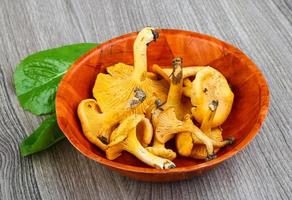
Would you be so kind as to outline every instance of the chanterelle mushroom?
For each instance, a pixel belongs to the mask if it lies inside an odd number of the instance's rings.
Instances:
[[[164,143],[174,136],[176,134],[182,132],[191,132],[193,140],[198,140],[200,141],[206,146],[207,150],[208,158],[210,159],[214,158],[214,147],[221,147],[227,145],[225,144],[230,144],[230,140],[226,140],[221,142],[216,141],[210,138],[205,134],[196,126],[193,123],[189,115],[186,115],[185,119],[183,121],[179,120],[176,117],[175,110],[172,106],[160,114],[158,120],[155,132],[155,137],[160,143]]]
[[[218,102],[219,104],[218,100],[214,100],[210,102],[208,106],[208,110],[204,117],[203,118],[200,129],[205,133],[210,133],[211,131],[212,126],[214,118],[215,115],[218,108]]]
[[[216,157],[215,153],[220,149],[217,149],[233,142],[233,139],[228,139],[223,141],[222,134],[222,129],[218,128],[211,129],[212,120],[213,120],[218,106],[218,102],[216,101],[212,101],[209,105],[209,111],[204,118],[200,128],[203,133],[208,137],[213,140],[213,146],[218,148],[214,148],[214,154],[208,154],[207,146],[204,145],[204,142],[194,135],[190,135],[192,134],[186,132],[177,134],[176,139],[176,144],[179,154],[183,156],[189,156],[198,159],[212,159]],[[192,142],[189,141],[191,140]]]
[[[214,101],[216,101],[218,105],[217,109],[211,124],[209,125],[212,127],[217,127],[221,125],[227,118],[231,110],[233,102],[234,95],[230,88],[226,79],[220,72],[215,69],[211,67],[205,67],[197,72],[196,77],[191,85],[187,85],[186,87],[191,87],[190,92],[190,96],[193,107],[192,109],[192,113],[194,117],[199,123],[203,122],[204,117],[210,113],[209,104]],[[188,92],[183,93],[188,95]],[[187,88],[186,91],[190,91]]]
[[[196,159],[211,159],[215,157],[217,155],[215,154],[212,156],[214,157],[208,157],[208,155],[206,147],[199,139],[193,138],[194,145],[189,156]],[[208,137],[217,142],[222,142],[223,140],[222,133],[222,129],[220,128],[215,128],[210,132],[205,133]],[[218,146],[214,148],[214,153],[217,153],[221,147]],[[224,140],[226,141],[226,144],[231,144],[232,142],[232,140]],[[229,141],[229,143],[227,142]]]
[[[157,122],[160,115],[163,110],[168,108],[170,107],[174,107],[176,115],[178,119],[183,119],[183,117],[189,112],[190,114],[190,111],[191,105],[183,105],[182,102],[182,88],[183,80],[182,59],[178,57],[174,58],[172,62],[173,70],[170,77],[170,88],[168,93],[168,97],[166,103],[160,106],[153,112],[152,117],[152,121],[156,130],[157,125]],[[172,160],[176,157],[176,153],[170,149],[165,149],[165,144],[169,139],[170,141],[171,137],[166,140],[162,143],[155,137],[154,139],[153,146],[147,148],[147,150],[156,155],[159,156]]]
[[[223,141],[222,134],[222,130],[218,128],[213,128],[222,124],[226,119],[231,109],[234,96],[224,76],[218,71],[211,67],[205,67],[197,72],[195,80],[192,83],[189,79],[185,79],[184,82],[183,95],[190,97],[193,105],[192,112],[193,115],[196,120],[201,123],[201,131],[205,133],[208,137],[218,142],[217,144],[213,143],[213,145],[217,147],[221,147],[232,143],[234,139],[230,139]],[[193,144],[185,140],[191,137],[189,133],[185,133],[183,134],[178,134],[176,138],[176,144],[179,154],[185,156],[190,156],[194,158],[201,159],[211,159],[215,157],[215,154],[208,155],[207,151],[206,146],[202,145],[202,141],[197,138],[193,135]],[[215,148],[214,152],[218,151],[218,148]]]
[[[85,99],[80,102],[78,108],[78,115],[80,120],[84,135],[88,138],[88,140],[99,147],[100,149],[105,150],[109,141],[109,135],[112,131],[113,127],[116,123],[122,119],[122,115],[116,115],[119,113],[114,112],[110,112],[106,114],[104,114],[100,113],[99,107],[94,99]]]
[[[176,146],[179,154],[186,157],[191,157],[197,159],[211,159],[215,157],[215,154],[211,157],[208,158],[208,155],[206,147],[202,142],[202,141],[197,138],[192,136],[193,135],[189,132],[183,132],[176,135]],[[218,128],[216,128],[211,131],[213,132],[206,133],[206,137],[207,136],[213,140],[218,142],[222,142],[223,140],[222,133],[222,129]],[[216,153],[219,151],[220,147],[215,147],[214,149],[214,153]]]
[[[175,109],[176,115],[178,119],[182,120],[186,114],[190,113],[191,105],[189,101],[185,101],[182,97],[182,90],[184,73],[182,65],[183,60],[179,57],[177,57],[173,59],[172,64],[172,72],[169,76],[168,78],[170,81],[170,87],[169,89],[166,103],[161,106],[156,110],[159,112],[164,109],[166,109],[169,107],[174,107]],[[155,118],[159,116],[155,113],[152,118]]]
[[[147,147],[151,142],[153,137],[153,127],[149,119],[145,118],[143,118],[139,123],[137,126],[137,132],[140,134],[137,134],[137,137],[139,141],[143,147]]]
[[[166,169],[175,168],[175,164],[169,160],[154,155],[146,150],[139,142],[136,135],[139,134],[143,134],[143,132],[137,132],[137,125],[144,119],[144,115],[133,114],[124,119],[121,123],[113,132],[111,136],[109,147],[106,151],[106,155],[108,159],[112,160],[120,156],[122,151],[124,150],[132,154],[145,163],[153,167],[161,169]]]
[[[107,112],[101,113],[100,109],[95,99],[85,99],[80,102],[78,106],[78,114],[84,134],[88,139],[91,142],[103,150],[107,149],[107,145],[109,142],[109,137],[111,133],[117,124],[132,110],[126,107],[122,110],[113,109]],[[149,128],[149,124],[143,120],[143,123],[145,127],[145,135],[142,142],[150,144],[149,137],[153,138],[152,137],[151,129]],[[144,101],[146,107],[152,105],[155,100],[154,96],[151,98]],[[132,99],[129,100],[129,104],[130,103],[136,100],[135,94]],[[138,103],[144,102],[143,101],[139,101]],[[138,92],[140,91],[135,91]]]
[[[194,144],[193,140],[192,135],[190,132],[182,132],[177,134],[175,139],[177,151],[181,156],[189,157],[191,155]]]
[[[117,73],[117,70],[113,70],[117,67],[122,64],[119,64],[107,70],[109,74],[99,73],[96,79],[95,84],[93,90],[93,94],[102,112],[106,112],[114,108],[118,110],[120,106],[125,106],[131,96],[133,96],[133,92],[138,89],[141,89],[145,94],[144,98],[149,98],[155,93],[160,100],[165,101],[167,94],[167,90],[168,88],[164,81],[159,81],[151,79],[147,77],[147,47],[150,42],[158,38],[158,33],[154,29],[150,27],[146,27],[139,33],[134,43],[134,69],[132,70],[127,66],[124,73]],[[145,113],[145,103],[142,103],[132,110],[133,113]]]

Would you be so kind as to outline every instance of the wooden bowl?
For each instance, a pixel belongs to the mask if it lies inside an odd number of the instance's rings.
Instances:
[[[246,146],[254,137],[258,132],[263,122],[268,110],[269,100],[269,92],[267,84],[261,72],[256,66],[243,52],[229,44],[207,35],[188,31],[176,30],[162,29],[157,41],[150,44],[148,48],[148,65],[150,71],[153,64],[157,64],[161,66],[170,66],[172,59],[177,56],[183,57],[184,66],[205,65],[209,65],[217,69],[222,72],[229,82],[235,95],[234,103],[231,113],[226,121],[223,125],[223,138],[235,137],[235,143],[220,150],[216,159],[207,162],[181,157],[175,159],[176,168],[167,170],[154,169],[147,166],[128,153],[124,152],[122,156],[112,161],[106,159],[104,152],[91,143],[84,137],[77,114],[77,107],[80,101],[88,98],[92,98],[92,90],[97,74],[104,71],[106,67],[121,62],[133,65],[133,43],[138,33],[132,33],[121,36],[108,41],[100,45],[82,57],[75,63],[71,67],[64,77],[59,86],[56,98],[56,106],[57,118],[59,126],[73,146],[86,156],[104,165],[121,174],[138,180],[163,182],[168,181],[175,181],[189,178],[203,173],[236,154]]]

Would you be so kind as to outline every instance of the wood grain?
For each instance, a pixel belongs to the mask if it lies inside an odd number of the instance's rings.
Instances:
[[[244,1],[234,0],[213,1],[209,0],[185,1],[163,0],[149,1],[110,1],[54,0],[50,1],[40,0],[29,0],[25,1],[11,0],[0,0],[0,84],[0,199],[189,199],[292,199],[292,165],[291,154],[292,126],[291,115],[292,83],[291,79],[292,69],[292,3],[288,0],[248,0]],[[68,142],[64,141],[49,151],[24,159],[20,158],[17,144],[43,120],[23,111],[18,104],[13,87],[12,76],[16,64],[25,56],[36,51],[69,43],[84,42],[100,42],[125,33],[140,30],[144,25],[149,25],[167,28],[185,29],[209,34],[231,43],[243,50],[262,70],[269,84],[271,96],[271,103],[268,116],[260,133],[247,148],[235,157],[203,176],[186,181],[167,184],[160,184],[137,182],[118,175],[86,158],[76,151]]]

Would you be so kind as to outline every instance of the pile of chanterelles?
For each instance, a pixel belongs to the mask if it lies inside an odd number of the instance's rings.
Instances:
[[[224,140],[220,126],[227,118],[231,110],[234,96],[224,76],[217,70],[209,66],[191,67],[182,68],[182,58],[177,57],[172,60],[172,68],[162,68],[157,65],[153,65],[153,72],[147,72],[147,46],[158,38],[158,34],[152,27],[145,27],[138,35],[134,43],[134,66],[119,63],[107,68],[107,73],[98,73],[93,90],[94,99],[86,99],[80,102],[78,109],[78,114],[84,134],[88,140],[106,152],[106,157],[111,160],[119,157],[124,150],[132,154],[145,163],[155,168],[166,169],[174,168],[175,164],[171,161],[177,157],[175,150],[165,148],[165,143],[174,138],[176,142],[176,147],[178,155],[199,159],[213,159],[220,148],[234,141],[230,139]],[[200,124],[200,128],[196,126],[195,121]]]

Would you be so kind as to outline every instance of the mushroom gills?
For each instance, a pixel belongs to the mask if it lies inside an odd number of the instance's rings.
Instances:
[[[173,107],[170,107],[160,114],[159,123],[157,126],[155,133],[155,137],[159,142],[164,143],[174,136],[175,134],[183,132],[190,132],[193,140],[195,140],[199,141],[205,145],[207,150],[208,156],[210,156],[214,155],[214,146],[223,146],[230,143],[230,141],[226,142],[225,141],[221,142],[214,141],[214,140],[210,138],[204,133],[196,126],[194,124],[190,118],[191,117],[186,117],[186,119],[182,121],[178,120],[176,117],[175,112]]]
[[[124,64],[119,63],[114,66],[106,68],[109,74],[99,73],[97,76],[93,90],[93,94],[102,112],[106,112],[114,108],[119,109],[125,105],[133,95],[135,89],[139,88],[145,92],[145,98],[151,98],[155,94],[162,101],[166,101],[168,86],[165,80],[154,80],[147,76],[147,45],[156,38],[155,30],[151,27],[147,27],[140,31],[134,43],[134,68]],[[142,114],[146,112],[145,103],[142,103],[132,109],[132,113]],[[123,67],[125,68],[123,73],[122,71]]]
[[[121,122],[119,126],[114,130],[111,136],[111,141],[107,150],[106,151],[106,155],[108,159],[112,160],[120,156],[122,151],[124,150],[132,154],[140,160],[150,166],[161,169],[166,169],[175,168],[175,164],[171,161],[167,159],[161,158],[147,151],[140,143],[137,137],[137,125],[144,119],[144,115],[133,114],[129,116]]]
[[[113,109],[107,112],[101,113],[101,112],[97,103],[95,99],[85,99],[80,102],[77,110],[78,116],[80,120],[82,129],[85,136],[88,140],[97,146],[104,151],[107,149],[107,145],[109,142],[109,138],[112,132],[117,125],[127,116],[131,114],[131,109],[127,108],[127,107],[119,109]],[[145,138],[144,142],[147,141],[148,139],[148,144],[150,143],[149,141],[153,134],[153,130],[149,127],[149,123],[144,120],[143,121],[145,124],[145,128],[144,130],[147,134],[147,140]],[[153,96],[143,101],[146,106],[146,108],[155,103],[156,98],[157,97]],[[130,98],[129,101],[131,102],[133,99]]]
[[[175,115],[179,118],[183,118],[189,111],[191,107],[191,104],[187,104],[186,101],[182,101],[182,91],[183,77],[182,62],[182,58],[177,57],[172,60],[172,72],[169,77],[166,76],[162,69],[161,70],[162,77],[167,77],[170,81],[170,87],[166,103],[158,105],[157,104],[158,108],[153,111],[152,116],[152,120],[155,130],[161,122],[160,116],[166,108],[173,107],[175,111]],[[165,143],[174,137],[174,134],[168,134],[167,138],[162,141],[158,139],[155,134],[153,145],[147,148],[147,150],[156,155],[162,157],[172,160],[176,158],[176,153],[170,149],[165,148]],[[160,69],[158,65],[156,69]]]

